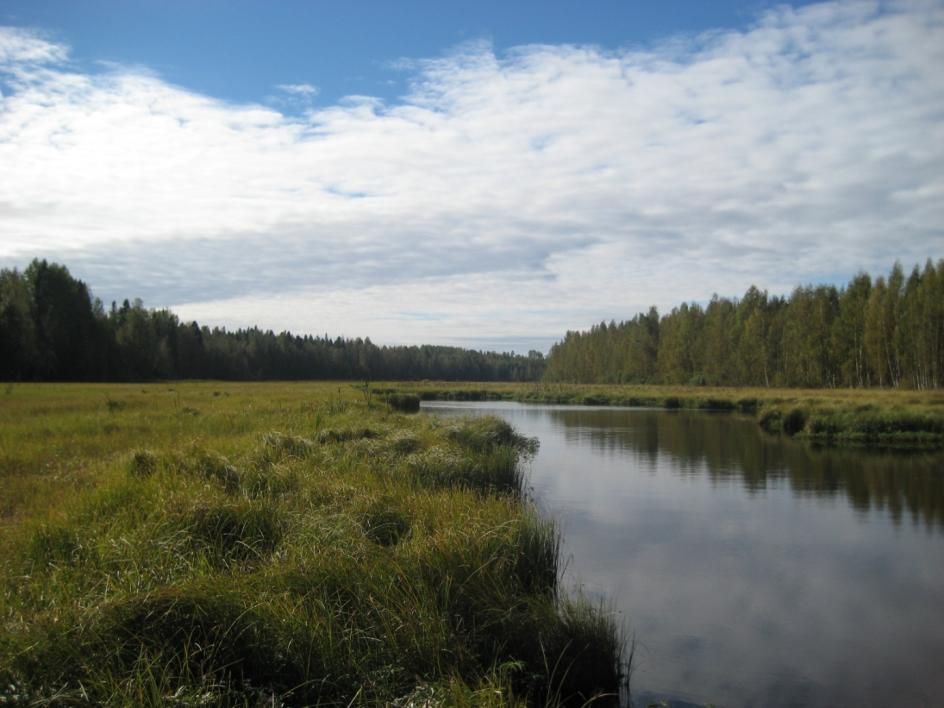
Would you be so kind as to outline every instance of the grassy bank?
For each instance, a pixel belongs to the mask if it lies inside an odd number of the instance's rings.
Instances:
[[[176,385],[16,385],[0,393],[0,549],[0,702],[26,704],[58,701],[101,704],[324,705],[358,704],[451,705],[577,704],[618,688],[622,644],[618,629],[602,610],[559,591],[558,535],[551,521],[539,518],[523,498],[519,461],[533,445],[497,419],[449,421],[397,412],[385,402],[345,384],[249,384],[189,383]],[[405,411],[413,408],[408,398],[390,402]]]
[[[752,416],[765,431],[776,434],[785,434],[817,441],[852,444],[944,446],[944,391],[925,391],[864,389],[783,389],[626,385],[518,384],[459,384],[423,382],[380,386],[381,394],[411,392],[423,400],[509,400],[538,403],[601,405],[732,411]]]

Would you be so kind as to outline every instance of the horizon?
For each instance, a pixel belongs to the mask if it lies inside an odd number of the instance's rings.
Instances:
[[[0,13],[0,157],[8,168],[0,173],[0,267],[24,268],[33,257],[63,263],[105,303],[135,298],[204,325],[366,338],[379,345],[438,344],[486,351],[545,352],[567,332],[712,297],[738,298],[752,285],[779,297],[804,284],[844,285],[859,271],[883,276],[897,260],[907,269],[944,255],[944,76],[944,2],[903,3],[669,3],[659,9],[603,2],[595,13],[554,4],[523,4],[504,13],[496,4],[455,10],[415,2],[394,10],[361,2],[339,9],[288,2],[276,11],[263,4],[108,3],[8,3]]]
[[[276,335],[286,334],[295,337],[309,337],[326,340],[365,341],[375,346],[389,348],[419,346],[433,346],[450,347],[487,354],[530,356],[536,351],[546,358],[557,344],[563,344],[571,333],[589,333],[599,325],[620,326],[655,309],[660,320],[672,315],[683,305],[699,307],[704,310],[716,297],[737,304],[742,298],[738,295],[720,295],[714,292],[710,298],[680,302],[663,310],[654,305],[619,319],[602,320],[588,324],[584,327],[569,329],[551,342],[546,349],[540,348],[541,341],[526,349],[519,348],[527,339],[517,338],[518,348],[500,346],[488,348],[462,344],[462,338],[457,338],[455,343],[435,344],[428,342],[405,343],[399,342],[377,342],[368,334],[301,332],[274,329],[256,324],[243,325],[232,327],[225,324],[203,323],[196,320],[179,317],[171,308],[151,307],[139,297],[128,297],[104,301],[96,295],[94,288],[91,284],[79,279],[86,287],[92,304],[98,302],[107,315],[108,310],[125,306],[142,307],[150,311],[166,309],[176,316],[181,324],[195,324],[201,328],[218,329],[230,333],[255,330]],[[759,289],[765,297],[789,302],[794,291],[804,288],[834,287],[841,295],[856,277],[864,273],[874,283],[880,279],[887,281],[884,273],[867,273],[859,271],[846,282],[799,283],[794,285],[790,293],[770,293],[763,288]],[[934,264],[934,259],[928,257],[923,264],[919,262],[907,267],[897,259],[889,271],[899,268],[905,276]],[[48,262],[65,268],[74,277],[67,264]],[[22,272],[25,268],[12,267],[13,273]],[[938,259],[937,264],[944,263],[944,259]]]

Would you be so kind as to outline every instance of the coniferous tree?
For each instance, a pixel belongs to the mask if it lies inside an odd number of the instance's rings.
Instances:
[[[38,354],[38,344],[31,309],[31,296],[26,280],[15,270],[2,270],[0,274],[0,378],[11,380],[18,380],[32,377],[34,364]]]

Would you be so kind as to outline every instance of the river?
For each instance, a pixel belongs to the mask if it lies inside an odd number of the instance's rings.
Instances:
[[[540,439],[540,450],[530,464],[529,480],[537,507],[556,519],[563,534],[564,582],[594,598],[605,598],[635,641],[630,700],[635,707],[661,701],[672,707],[711,704],[728,708],[806,706],[944,706],[944,454],[818,447],[762,432],[753,420],[721,413],[520,404],[428,402],[422,410],[439,415],[499,415],[523,433]]]

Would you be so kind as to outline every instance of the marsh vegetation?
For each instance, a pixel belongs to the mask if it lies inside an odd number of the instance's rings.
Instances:
[[[531,384],[407,382],[378,386],[383,395],[411,392],[423,400],[470,401],[501,400],[534,403],[723,411],[750,417],[767,433],[826,443],[873,446],[941,447],[944,443],[944,392],[882,389],[794,389],[694,386],[539,383]]]
[[[175,385],[18,385],[0,399],[0,477],[3,487],[0,593],[0,679],[4,700],[23,703],[55,701],[112,704],[424,704],[428,701],[470,705],[577,704],[618,691],[623,671],[621,629],[604,609],[560,590],[559,534],[552,520],[538,516],[524,495],[521,461],[535,446],[498,418],[450,421],[399,413],[380,400],[368,404],[336,385],[204,384]]]

